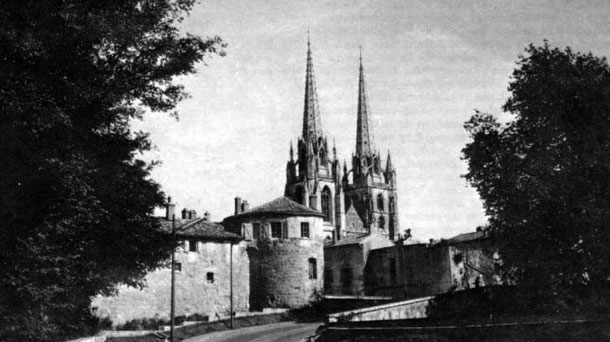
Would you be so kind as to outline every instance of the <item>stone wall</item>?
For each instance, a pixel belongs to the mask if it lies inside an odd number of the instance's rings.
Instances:
[[[365,295],[364,275],[365,269],[369,255],[372,250],[393,246],[392,242],[381,235],[377,234],[373,234],[360,239],[356,242],[348,244],[341,244],[341,242],[326,247],[324,252],[325,258],[325,278],[325,294],[336,295]],[[347,273],[351,274],[351,280],[347,284],[344,279]]]
[[[425,297],[421,298],[370,307],[337,313],[326,316],[326,323],[371,321],[396,320],[423,318],[427,317],[427,309],[433,297]]]
[[[318,295],[321,295],[323,284],[323,272],[324,266],[323,243],[317,240],[301,239],[275,239],[253,241],[249,243],[248,253],[250,257],[250,276],[251,286],[250,302],[253,309],[260,309],[270,307],[296,308],[305,306],[318,299]],[[316,263],[315,279],[310,279],[310,259],[315,259]]]
[[[421,297],[448,291],[452,285],[452,277],[449,250],[449,246],[436,246],[432,247],[424,244],[419,244],[379,249],[371,252],[366,268],[365,291],[367,295],[388,296],[404,299]],[[391,269],[393,259],[395,268]]]
[[[360,295],[364,294],[363,270],[365,265],[364,257],[363,246],[357,243],[347,245],[335,246],[325,248],[325,258],[324,262],[325,266],[325,294],[336,295]],[[343,278],[350,275],[349,281]]]
[[[404,299],[420,297],[443,293],[449,291],[496,284],[491,249],[488,239],[481,239],[467,242],[449,243],[439,243],[435,245],[422,244],[388,247],[372,251],[367,262],[365,273],[365,294],[375,296],[391,296],[397,299]]]
[[[176,262],[180,264],[181,271],[176,272],[175,285],[176,316],[198,314],[212,318],[228,316],[230,311],[230,244],[225,242],[208,242],[198,241],[198,252],[191,252],[180,247],[176,253]],[[142,290],[121,285],[118,296],[108,297],[96,297],[91,306],[97,308],[96,314],[101,317],[109,317],[115,326],[134,319],[151,318],[169,318],[170,306],[171,271],[168,267],[153,272],[146,276],[146,286]],[[250,276],[249,261],[246,249],[246,242],[233,246],[233,297],[234,311],[249,311]],[[213,274],[213,279],[207,274]]]

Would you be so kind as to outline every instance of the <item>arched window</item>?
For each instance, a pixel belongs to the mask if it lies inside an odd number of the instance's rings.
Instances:
[[[390,213],[394,213],[395,211],[395,199],[394,197],[390,197],[389,200],[389,211]]]
[[[295,190],[295,198],[296,202],[301,203],[299,204],[304,204],[303,195],[303,188],[300,186],[298,186]]]
[[[383,212],[384,210],[384,198],[382,194],[379,194],[377,198],[377,207],[378,211]]]
[[[331,193],[329,188],[328,187],[324,187],[324,188],[321,195],[321,203],[322,213],[324,216],[324,221],[326,222],[330,222],[331,220]]]
[[[379,228],[383,230],[385,229],[385,218],[384,216],[380,216],[378,220]]]
[[[319,152],[319,158],[321,163],[324,164],[325,164],[326,160],[326,154],[324,149],[322,147]]]

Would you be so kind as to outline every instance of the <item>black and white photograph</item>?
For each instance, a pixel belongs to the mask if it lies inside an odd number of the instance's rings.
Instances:
[[[610,1],[594,0],[2,0],[0,12],[0,342],[441,342],[610,341],[610,64]]]

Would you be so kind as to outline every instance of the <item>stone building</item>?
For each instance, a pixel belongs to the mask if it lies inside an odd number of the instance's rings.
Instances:
[[[360,57],[356,137],[356,152],[352,156],[352,168],[348,171],[346,164],[341,165],[335,146],[329,147],[329,138],[323,129],[315,79],[311,45],[308,39],[301,135],[296,142],[296,158],[292,142],[289,151],[289,160],[286,166],[286,182],[283,197],[249,211],[249,204],[237,199],[235,215],[222,222],[232,232],[252,241],[257,249],[249,249],[252,279],[251,307],[272,306],[297,306],[302,304],[303,296],[308,296],[312,289],[294,285],[304,273],[293,278],[278,276],[279,266],[285,274],[300,273],[315,255],[316,267],[325,271],[328,292],[339,295],[363,294],[363,272],[370,249],[392,245],[391,240],[397,238],[399,231],[396,183],[396,174],[389,152],[384,168],[380,152],[375,150],[369,120],[370,113],[366,91],[362,59]],[[299,222],[304,219],[304,214],[309,215],[311,237],[304,240],[299,235]],[[268,221],[279,219],[278,207],[291,207],[295,212],[284,212],[279,222]],[[289,302],[290,288],[298,289],[295,299]],[[321,271],[315,284],[321,286]],[[302,279],[306,285],[312,279]]]
[[[374,233],[378,233],[391,239],[395,239],[399,232],[396,181],[396,171],[393,166],[389,152],[383,168],[380,152],[374,150],[372,132],[369,122],[370,113],[366,91],[362,58],[360,58],[356,139],[356,152],[352,156],[352,168],[348,171],[346,163],[342,168],[334,145],[330,151],[327,135],[323,131],[316,87],[310,42],[308,40],[302,135],[297,140],[297,158],[295,159],[293,147],[291,143],[286,171],[286,182],[284,196],[322,213],[326,232],[333,233],[336,241],[353,233],[357,235]]]
[[[323,214],[317,211],[284,197],[281,197],[249,210],[238,197],[235,206],[235,215],[225,218],[223,224],[229,231],[243,236],[247,242],[250,265],[250,301],[252,309],[260,309],[268,307],[278,307],[295,308],[305,306],[315,300],[322,294],[324,253],[323,242],[333,232],[324,231]]]
[[[371,251],[376,249],[393,246],[392,242],[386,238],[378,234],[368,234],[357,237],[348,237],[325,246],[324,253],[324,293],[328,295],[361,296],[365,294],[364,287],[364,272],[368,257]]]
[[[336,148],[329,149],[328,138],[322,129],[321,114],[319,109],[317,95],[310,44],[308,40],[302,135],[297,141],[297,157],[295,161],[293,147],[291,142],[289,155],[291,159],[287,162],[286,171],[286,182],[284,196],[289,198],[298,203],[322,213],[324,230],[331,235],[338,236],[345,227],[344,194],[341,182],[342,178],[340,162],[337,158]]]
[[[230,271],[233,270],[233,312],[249,311],[250,277],[249,259],[246,248],[247,244],[237,235],[225,231],[221,225],[211,222],[209,214],[197,219],[195,211],[183,210],[183,218],[177,220],[176,234],[182,243],[175,253],[176,266],[175,279],[175,316],[187,316],[196,314],[208,317],[212,320],[222,317],[228,317],[230,313]],[[152,272],[145,277],[146,286],[142,289],[120,286],[118,295],[110,297],[97,296],[92,303],[98,316],[110,318],[115,326],[134,319],[153,318],[170,319],[171,262],[169,260],[166,267]],[[172,223],[170,219],[173,214],[174,204],[169,204],[166,217],[161,219],[162,226],[170,233]]]
[[[345,192],[345,209],[348,213],[345,236],[351,233],[378,233],[394,241],[398,237],[399,231],[396,179],[396,171],[392,164],[390,152],[388,151],[385,168],[382,166],[381,155],[380,151],[376,151],[374,145],[372,131],[368,118],[370,113],[364,77],[364,70],[361,56],[360,60],[356,140],[356,150],[352,157],[352,168],[348,172],[345,166],[342,182],[342,187]],[[349,211],[356,213],[357,217],[351,213]]]
[[[400,241],[394,246],[382,248],[371,251],[365,269],[364,286],[366,295],[390,296],[396,299],[407,299],[433,295],[455,290],[491,285],[497,283],[495,268],[496,259],[495,250],[485,232],[479,231],[472,233],[461,234],[450,239],[428,244],[417,244],[405,245]]]

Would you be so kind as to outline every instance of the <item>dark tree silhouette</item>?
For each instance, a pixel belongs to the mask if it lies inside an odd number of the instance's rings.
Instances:
[[[183,88],[172,82],[173,77],[194,72],[195,65],[207,54],[222,53],[223,44],[218,37],[205,39],[189,35],[181,35],[176,26],[193,6],[193,0],[129,0],[107,1],[57,0],[0,1],[0,223],[0,340],[29,341],[57,340],[85,332],[96,324],[89,308],[91,298],[99,293],[112,294],[118,283],[140,287],[143,275],[164,263],[174,245],[152,216],[153,208],[163,204],[164,197],[157,184],[149,176],[152,165],[137,159],[140,153],[151,148],[146,133],[130,131],[129,120],[141,118],[145,111],[170,112],[185,95]]]
[[[513,73],[509,88],[512,93],[503,109],[513,115],[513,120],[503,124],[491,115],[477,112],[465,125],[473,140],[463,149],[463,155],[469,166],[469,170],[465,177],[478,191],[483,201],[492,233],[498,245],[504,264],[503,275],[541,293],[563,300],[584,289],[600,298],[607,297],[610,284],[610,230],[608,224],[610,220],[610,69],[605,58],[550,47],[546,41],[543,46],[530,45],[518,62],[518,67]]]

